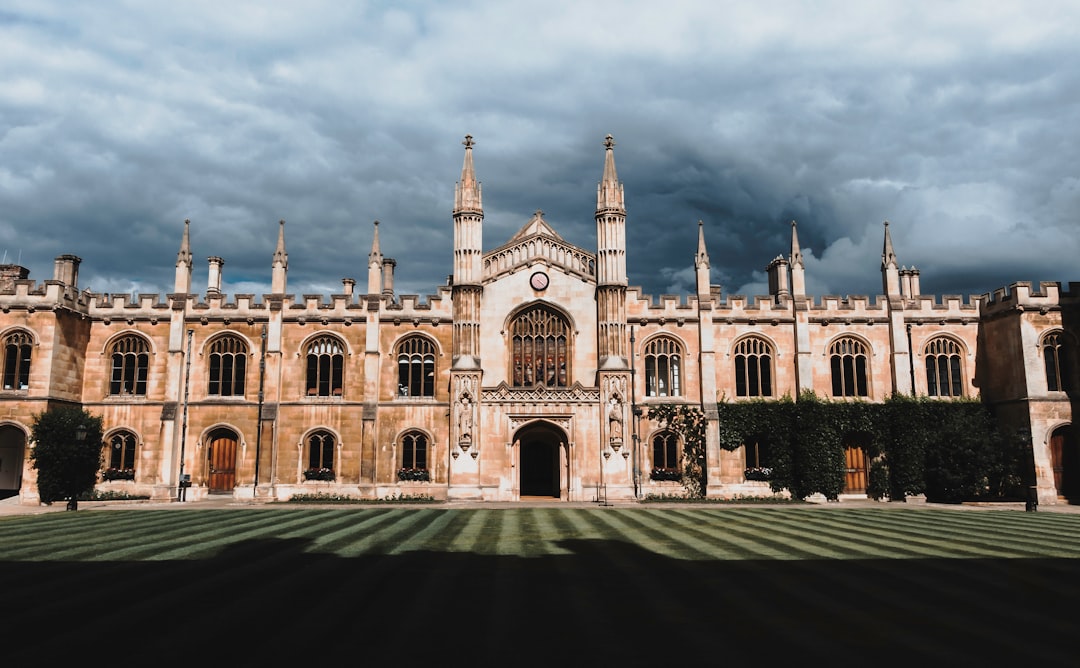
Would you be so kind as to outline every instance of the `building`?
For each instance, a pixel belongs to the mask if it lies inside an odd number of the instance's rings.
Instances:
[[[744,479],[747,468],[769,465],[758,452],[717,448],[717,401],[814,393],[879,402],[894,393],[981,398],[998,406],[1010,424],[1031,430],[1041,503],[1054,503],[1080,478],[1072,426],[1079,287],[1018,283],[980,298],[921,295],[919,270],[899,266],[886,222],[881,263],[883,296],[808,296],[797,229],[792,222],[790,252],[768,263],[769,295],[752,298],[724,294],[709,282],[710,261],[701,224],[694,256],[697,293],[654,299],[627,283],[625,202],[609,135],[597,192],[595,250],[567,243],[538,210],[506,243],[484,250],[482,190],[474,169],[472,138],[466,137],[463,169],[454,194],[452,277],[434,296],[397,295],[393,288],[396,261],[382,256],[376,222],[363,293],[347,278],[339,295],[290,295],[284,221],[280,222],[269,295],[221,294],[222,257],[209,257],[207,294],[191,293],[193,257],[185,221],[172,294],[129,297],[78,290],[79,257],[57,256],[53,278],[38,285],[20,265],[0,267],[0,338],[3,342],[3,387],[0,391],[0,488],[35,503],[34,473],[27,460],[32,416],[54,405],[78,405],[104,418],[106,444],[102,487],[174,498],[182,475],[190,476],[189,499],[212,493],[279,499],[315,491],[372,498],[419,493],[450,499],[516,500],[526,496],[579,500],[679,492],[664,473],[679,467],[680,438],[641,415],[651,404],[681,402],[701,407],[710,421],[707,467],[708,496],[768,493],[767,483]],[[848,493],[865,492],[865,460],[855,446],[849,449]]]

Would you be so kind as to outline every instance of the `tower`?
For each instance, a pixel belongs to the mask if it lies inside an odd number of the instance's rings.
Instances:
[[[626,293],[627,285],[626,262],[626,214],[623,185],[618,181],[613,152],[615,142],[610,134],[605,137],[605,158],[602,179],[598,185],[596,214],[597,234],[597,268],[598,352],[600,369],[627,370],[626,331]]]

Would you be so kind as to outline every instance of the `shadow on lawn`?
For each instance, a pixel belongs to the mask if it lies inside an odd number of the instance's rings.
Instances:
[[[1,654],[8,660],[24,657],[43,665],[74,658],[114,661],[276,666],[291,663],[394,661],[406,666],[427,659],[467,665],[629,665],[744,661],[803,664],[809,659],[827,659],[842,666],[886,659],[892,664],[908,660],[993,662],[1072,659],[1080,560],[676,561],[619,541],[568,540],[558,544],[570,554],[533,558],[426,552],[346,558],[308,551],[303,540],[263,540],[240,543],[210,559],[160,562],[0,562],[0,634],[8,640]]]

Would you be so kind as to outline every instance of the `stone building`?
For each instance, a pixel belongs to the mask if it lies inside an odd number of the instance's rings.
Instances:
[[[483,244],[484,211],[470,137],[466,137],[463,169],[454,193],[452,276],[433,296],[398,295],[393,288],[396,261],[382,256],[376,222],[363,292],[347,278],[339,295],[289,294],[284,220],[280,224],[268,295],[221,293],[223,258],[209,257],[207,294],[192,294],[193,256],[185,221],[172,294],[131,297],[79,291],[79,257],[57,256],[53,278],[38,285],[20,265],[0,266],[0,339],[3,343],[3,385],[0,389],[0,489],[35,503],[37,491],[28,458],[32,416],[52,406],[76,405],[104,417],[105,449],[101,487],[174,499],[182,475],[190,476],[189,500],[213,493],[270,499],[315,492],[378,498],[405,493],[480,500],[625,498],[680,490],[665,474],[680,467],[679,436],[645,418],[649,405],[687,402],[708,415],[707,495],[769,494],[767,483],[746,479],[746,470],[769,465],[766,454],[750,447],[728,452],[717,447],[716,402],[792,396],[809,389],[822,396],[880,402],[895,392],[947,398],[982,396],[1011,424],[1031,432],[1041,503],[1052,503],[1073,492],[1080,475],[1072,423],[1079,288],[1019,283],[980,298],[922,295],[919,270],[899,266],[886,222],[881,265],[883,296],[808,296],[797,228],[792,222],[790,251],[768,263],[769,294],[752,298],[724,294],[709,281],[710,262],[702,223],[694,256],[696,293],[654,299],[627,282],[626,244],[627,212],[609,135],[597,190],[595,250],[570,245],[537,211],[512,238],[486,251]],[[866,463],[857,442],[848,446],[847,494],[866,493]]]

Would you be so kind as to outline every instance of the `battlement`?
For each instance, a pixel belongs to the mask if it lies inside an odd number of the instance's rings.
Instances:
[[[981,296],[983,311],[988,314],[995,314],[1010,310],[1046,310],[1059,308],[1064,305],[1080,305],[1080,282],[1069,282],[1067,289],[1063,290],[1060,282],[1040,281],[1038,290],[1033,290],[1031,282],[1020,280]]]

